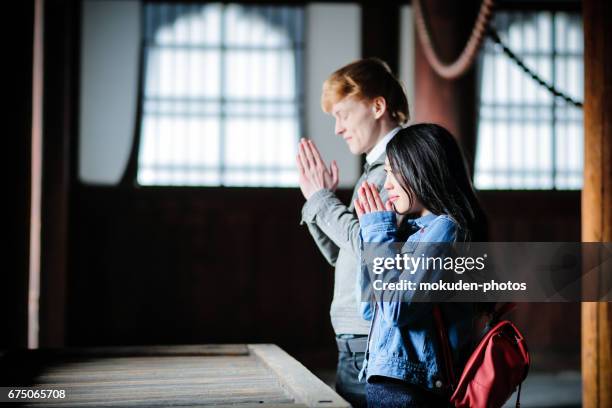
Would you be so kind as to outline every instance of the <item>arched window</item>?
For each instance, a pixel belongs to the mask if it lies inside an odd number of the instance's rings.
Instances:
[[[302,7],[248,6],[230,4],[180,5],[147,2],[144,7],[143,22],[143,82],[141,98],[141,118],[137,181],[142,185],[246,186],[297,186],[295,159],[299,137],[303,134],[303,103],[302,80],[303,54],[303,11]]]

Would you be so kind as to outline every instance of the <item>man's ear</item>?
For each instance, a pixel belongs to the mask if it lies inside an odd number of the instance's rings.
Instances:
[[[380,118],[385,114],[386,110],[386,101],[384,97],[380,96],[375,98],[372,101],[372,106],[373,112],[375,116],[375,120]]]

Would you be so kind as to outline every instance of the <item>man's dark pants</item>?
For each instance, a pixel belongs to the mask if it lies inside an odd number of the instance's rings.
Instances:
[[[365,351],[352,351],[355,350],[365,350],[361,343],[357,347],[354,340],[349,342],[343,340],[338,337],[337,339],[339,351],[336,375],[336,392],[355,408],[367,408],[365,382],[365,378],[361,382],[357,379],[362,368]],[[366,338],[361,338],[359,342],[365,344]]]

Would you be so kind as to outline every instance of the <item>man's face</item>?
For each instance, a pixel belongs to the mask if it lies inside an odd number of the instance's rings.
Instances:
[[[368,153],[375,145],[378,138],[378,123],[373,108],[373,104],[366,100],[362,100],[352,96],[344,98],[332,105],[331,113],[335,120],[335,133],[343,138],[347,144],[352,154],[361,154]]]

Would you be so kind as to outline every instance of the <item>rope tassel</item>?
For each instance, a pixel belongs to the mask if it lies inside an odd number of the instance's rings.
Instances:
[[[427,61],[437,74],[446,79],[455,79],[464,75],[474,62],[486,34],[487,27],[492,15],[492,11],[494,4],[494,0],[483,0],[473,29],[469,39],[459,57],[453,62],[449,64],[443,63],[436,52],[429,30],[426,23],[422,6],[421,0],[414,0],[413,4],[415,23],[417,34],[422,46]]]
[[[532,70],[511,50],[503,43],[498,33],[489,24],[493,14],[494,0],[483,0],[474,26],[471,34],[459,57],[452,63],[446,63],[442,62],[436,50],[425,18],[421,0],[413,0],[413,6],[416,30],[426,58],[430,66],[440,77],[450,80],[456,79],[464,75],[473,64],[483,43],[485,36],[489,36],[493,42],[499,45],[507,57],[515,63],[518,67],[538,84],[555,96],[578,108],[582,108],[583,103],[572,98],[559,90],[552,84],[548,83]]]

